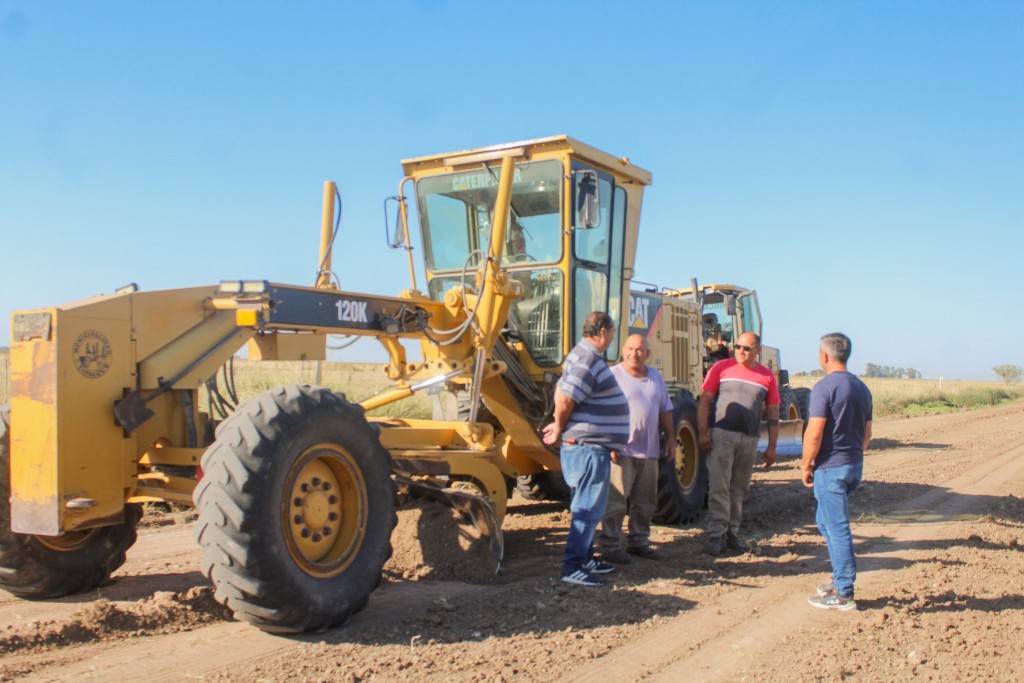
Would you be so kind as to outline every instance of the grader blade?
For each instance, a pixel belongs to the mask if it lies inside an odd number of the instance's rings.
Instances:
[[[779,422],[779,433],[776,450],[779,456],[797,456],[802,454],[802,437],[804,426],[804,420],[784,420]],[[758,444],[758,452],[763,453],[767,448],[768,438],[766,425],[762,422]]]
[[[463,488],[444,487],[429,481],[412,479],[394,472],[393,476],[397,484],[407,486],[428,498],[439,499],[466,516],[480,535],[481,540],[487,544],[496,564],[495,573],[499,572],[504,550],[503,536],[497,514],[493,504],[487,497],[477,494]]]

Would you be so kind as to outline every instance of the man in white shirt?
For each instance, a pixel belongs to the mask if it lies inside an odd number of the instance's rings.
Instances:
[[[630,335],[622,347],[623,361],[611,369],[630,405],[630,435],[626,449],[613,453],[609,496],[599,539],[604,560],[620,564],[630,564],[632,555],[648,559],[660,559],[661,554],[650,546],[650,524],[656,507],[659,457],[671,458],[674,444],[673,407],[663,379],[658,370],[645,366],[651,351],[643,335]],[[622,525],[628,511],[629,521],[625,549],[622,542]],[[659,426],[669,437],[663,447],[659,443]]]

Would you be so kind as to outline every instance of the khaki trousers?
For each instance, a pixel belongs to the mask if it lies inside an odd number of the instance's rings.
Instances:
[[[758,437],[717,428],[712,428],[712,449],[708,459],[709,473],[709,515],[708,536],[724,536],[727,531],[738,532],[742,516],[742,506],[749,493],[753,468],[756,456]]]
[[[658,470],[659,462],[657,458],[638,458],[620,455],[617,463],[612,463],[609,495],[601,530],[598,539],[602,549],[608,551],[622,548],[622,527],[627,511],[629,517],[627,543],[628,548],[648,547],[651,521],[656,507]]]

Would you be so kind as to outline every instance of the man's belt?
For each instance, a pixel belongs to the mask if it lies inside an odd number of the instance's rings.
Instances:
[[[583,439],[567,439],[563,440],[563,444],[574,445],[595,445],[605,447],[607,448],[607,444],[596,442],[591,440]]]

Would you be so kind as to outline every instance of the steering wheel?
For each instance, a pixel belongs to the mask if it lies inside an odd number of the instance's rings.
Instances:
[[[529,254],[525,252],[517,254],[506,257],[509,263],[515,263],[536,262],[536,259]]]

